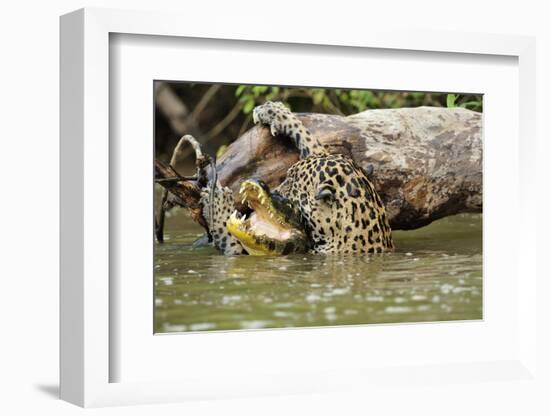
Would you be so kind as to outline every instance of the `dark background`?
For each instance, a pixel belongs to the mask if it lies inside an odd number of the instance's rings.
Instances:
[[[295,112],[312,112],[348,115],[371,109],[393,108],[427,106],[446,107],[458,106],[482,112],[482,95],[448,93],[383,91],[373,90],[350,90],[334,88],[314,88],[194,83],[155,81],[155,148],[157,157],[164,161],[168,161],[174,147],[181,136],[185,134],[191,134],[202,144],[204,151],[211,155],[221,155],[227,146],[253,125],[251,113],[253,108],[268,100],[283,102]],[[193,153],[189,150],[178,158],[184,162]]]

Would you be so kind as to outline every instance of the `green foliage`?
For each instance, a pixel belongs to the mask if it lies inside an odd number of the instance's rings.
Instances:
[[[268,101],[281,101],[295,111],[312,112],[321,112],[348,115],[371,109],[388,108],[415,107],[424,105],[433,106],[462,107],[477,111],[482,111],[481,97],[473,95],[428,93],[420,92],[399,92],[368,90],[352,90],[324,88],[312,88],[239,85],[235,90],[235,95],[242,106],[242,112],[246,115],[250,114],[254,107]]]
[[[447,94],[447,96],[446,103],[448,108],[451,108],[456,107],[456,101],[458,97],[458,95],[454,94]]]
[[[448,108],[452,108],[457,107],[466,108],[475,111],[482,111],[482,104],[481,97],[477,96],[474,96],[474,99],[470,99],[466,96],[458,94],[447,94],[446,104]]]
[[[351,112],[361,112],[367,109],[372,108],[381,108],[381,102],[380,98],[374,92],[366,90],[352,90],[340,92],[340,89],[336,94],[339,98],[340,101],[344,104],[346,104],[352,108]]]
[[[482,96],[469,94],[417,92],[409,92],[331,88],[283,87],[263,85],[241,85],[222,85],[203,109],[196,114],[196,121],[214,149],[218,149],[218,157],[222,155],[226,146],[246,132],[252,125],[252,110],[266,101],[281,101],[293,111],[344,115],[349,115],[372,109],[415,107],[423,106],[446,107],[460,107],[479,112],[483,111]],[[201,83],[173,83],[171,86],[183,102],[190,108],[195,108],[204,98],[213,85]],[[169,133],[171,129],[169,124],[160,121],[156,124],[157,134],[165,139],[157,141],[157,150],[170,154],[178,137]]]
[[[475,111],[481,112],[482,110],[482,105],[481,100],[473,100],[469,101],[461,102],[460,107],[469,109]]]
[[[271,87],[265,86],[257,86],[239,85],[235,91],[235,96],[239,98],[239,102],[242,103],[242,110],[244,114],[250,114],[255,106],[269,100],[276,100],[280,91],[280,87],[275,86]]]

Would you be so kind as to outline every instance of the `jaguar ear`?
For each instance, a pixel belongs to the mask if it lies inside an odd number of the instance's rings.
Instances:
[[[326,203],[331,204],[334,199],[334,191],[332,188],[328,187],[321,187],[315,197],[316,200],[321,200]]]

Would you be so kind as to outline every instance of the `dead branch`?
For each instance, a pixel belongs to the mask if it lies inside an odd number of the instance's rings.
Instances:
[[[193,119],[198,121],[201,114],[204,110],[208,104],[215,95],[218,92],[222,85],[220,84],[215,84],[211,86],[201,98],[197,105],[195,107],[191,115]]]
[[[214,137],[220,134],[239,114],[243,106],[243,104],[239,102],[232,109],[224,118],[206,134],[210,137]]]
[[[195,132],[197,129],[197,124],[195,120],[191,115],[187,107],[179,98],[167,83],[159,81],[160,82],[155,82],[155,102],[161,113],[165,116],[174,132],[180,136],[190,132]]]
[[[166,212],[172,208],[173,204],[169,199],[169,191],[178,198],[175,202],[180,205],[190,210],[192,218],[196,221],[208,231],[208,226],[202,214],[202,207],[200,203],[200,189],[205,186],[207,182],[206,167],[211,161],[203,155],[200,145],[192,135],[185,135],[178,142],[172,154],[169,166],[163,165],[160,161],[156,160],[156,182],[162,185],[164,188],[158,216],[155,220],[157,241],[161,244],[164,240],[164,225]],[[196,166],[197,172],[195,176],[191,177],[185,177],[180,175],[175,169],[178,157],[185,143],[190,143],[196,155]]]

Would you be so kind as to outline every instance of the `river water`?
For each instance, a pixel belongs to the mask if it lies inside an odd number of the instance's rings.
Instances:
[[[155,263],[155,329],[156,333],[314,326],[482,319],[482,214],[462,214],[445,218],[419,230],[394,232],[396,251],[388,254],[361,256],[345,256],[297,255],[281,257],[223,256],[211,247],[194,248],[191,244],[203,230],[188,218],[184,211],[180,210],[166,219],[166,243],[156,244]]]

